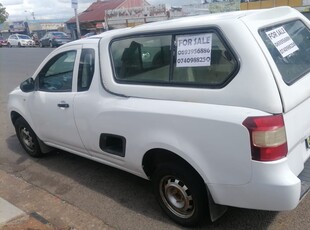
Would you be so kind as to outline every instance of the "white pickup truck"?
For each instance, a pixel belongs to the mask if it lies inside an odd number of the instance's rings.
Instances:
[[[289,7],[252,11],[242,11],[184,18],[110,31],[66,44],[53,51],[42,63],[33,75],[10,93],[8,105],[9,114],[21,144],[31,156],[38,157],[55,147],[120,169],[152,181],[156,198],[167,215],[178,223],[187,226],[196,225],[209,215],[213,221],[222,215],[228,206],[267,210],[290,210],[296,207],[309,188],[310,142],[310,22],[299,12]]]

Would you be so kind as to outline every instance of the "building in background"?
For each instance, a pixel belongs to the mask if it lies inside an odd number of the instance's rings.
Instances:
[[[106,26],[105,21],[106,17],[105,13],[107,10],[118,9],[126,9],[136,7],[140,7],[150,5],[146,0],[108,0],[102,1],[98,0],[93,3],[84,11],[78,15],[80,26],[81,34],[83,35],[90,32],[100,33],[106,30]],[[71,32],[74,38],[77,38],[76,31],[76,21],[75,16],[66,22],[68,28]]]

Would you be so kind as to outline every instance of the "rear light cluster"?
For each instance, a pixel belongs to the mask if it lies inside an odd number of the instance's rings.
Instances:
[[[287,142],[285,128],[283,117],[282,115],[275,115],[271,116],[249,117],[244,121],[243,125],[249,130],[251,142],[252,155],[252,159],[259,161],[272,161],[277,160],[283,158],[287,155],[288,150],[287,146]]]

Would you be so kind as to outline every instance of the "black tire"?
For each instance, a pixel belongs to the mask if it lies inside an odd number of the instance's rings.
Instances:
[[[37,136],[36,135],[28,123],[21,117],[17,119],[14,124],[17,136],[21,144],[24,149],[30,156],[35,157],[41,157],[43,154],[40,147]]]
[[[21,43],[19,41],[18,46],[19,47],[21,47]]]
[[[12,47],[10,43],[7,44],[7,45],[10,49]]]
[[[209,218],[207,190],[203,181],[196,171],[184,163],[178,163],[174,162],[169,164],[162,164],[158,166],[153,175],[152,180],[155,196],[164,212],[173,220],[177,223],[184,226],[189,227],[197,226],[205,219]]]
[[[39,46],[41,48],[43,48],[43,45],[40,41]]]

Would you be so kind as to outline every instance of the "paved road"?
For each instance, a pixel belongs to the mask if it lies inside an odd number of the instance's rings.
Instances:
[[[8,93],[22,81],[32,75],[39,63],[53,50],[49,48],[0,48],[0,169],[36,187],[40,190],[47,192],[92,216],[97,218],[109,226],[116,229],[183,229],[170,221],[161,211],[153,195],[150,183],[142,179],[118,170],[65,152],[54,152],[41,159],[34,159],[25,154],[18,142],[13,128],[6,113],[6,103]],[[310,195],[307,195],[295,210],[288,212],[272,212],[232,208],[216,223],[203,225],[198,229],[310,229]],[[57,222],[57,219],[53,219],[49,222]],[[12,193],[17,192],[12,189]]]

